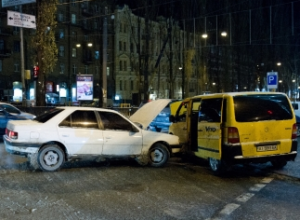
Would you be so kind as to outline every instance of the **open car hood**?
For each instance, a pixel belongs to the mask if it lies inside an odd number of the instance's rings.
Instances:
[[[170,99],[161,99],[153,101],[152,101],[145,104],[134,113],[130,118],[130,119],[132,122],[136,122],[142,125],[145,130],[149,125],[156,117],[172,100]]]

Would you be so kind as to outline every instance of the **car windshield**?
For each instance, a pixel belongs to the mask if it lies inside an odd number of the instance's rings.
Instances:
[[[20,114],[20,110],[13,106],[5,104],[1,104],[0,107],[10,113]]]
[[[35,118],[34,120],[40,122],[40,123],[44,123],[46,122],[53,117],[64,110],[64,109],[59,108],[56,108],[46,111],[40,115]]]
[[[235,113],[235,117],[237,122],[249,122],[253,121],[272,120],[285,120],[293,118],[293,114],[290,105],[286,96],[280,94],[276,95],[263,94],[255,95],[236,96],[232,99],[234,99]]]

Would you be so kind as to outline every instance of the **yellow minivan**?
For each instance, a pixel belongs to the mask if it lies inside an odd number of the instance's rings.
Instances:
[[[168,132],[179,137],[183,152],[192,152],[196,156],[208,160],[210,167],[215,174],[221,174],[229,165],[254,162],[258,163],[271,162],[274,167],[281,168],[287,164],[287,161],[294,160],[297,154],[297,132],[295,115],[288,97],[284,93],[268,92],[239,92],[235,93],[222,93],[202,95],[184,99],[179,106],[175,114],[170,116],[171,125]]]

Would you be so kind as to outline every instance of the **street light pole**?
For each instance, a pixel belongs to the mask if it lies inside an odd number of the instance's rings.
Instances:
[[[23,34],[23,29],[24,28],[20,27],[20,52],[21,66],[20,71],[21,69],[22,86],[22,106],[26,106],[26,92],[25,77],[25,73],[24,56],[24,51]],[[22,5],[20,5],[20,13],[22,13]]]
[[[103,100],[102,107],[105,108],[107,107],[107,16],[106,18],[107,12],[107,7],[105,7],[105,14],[103,24],[103,69],[102,78],[103,82],[102,89]]]

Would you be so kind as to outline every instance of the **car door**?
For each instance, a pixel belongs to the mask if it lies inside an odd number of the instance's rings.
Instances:
[[[142,140],[142,132],[136,128],[133,124],[118,114],[113,112],[108,112],[98,111],[100,116],[102,125],[104,129],[103,132],[103,136],[104,142],[102,154],[105,155],[116,155],[114,156],[123,155],[137,155],[141,154],[142,146],[143,145]]]
[[[59,125],[58,128],[59,135],[61,139],[67,147],[68,153],[71,155],[75,154],[79,155],[99,155],[102,153],[103,141],[103,132],[99,125],[95,112],[92,110],[76,110],[62,121]]]
[[[169,131],[171,133],[178,136],[180,144],[187,144],[188,142],[188,125],[187,120],[188,108],[189,102],[182,102],[179,108],[176,113],[175,117],[175,121],[171,124]]]
[[[209,158],[220,159],[221,153],[221,136],[222,132],[221,127],[221,122],[222,108],[223,98],[212,98],[210,99],[203,99],[200,106],[198,120],[198,152],[195,153],[195,155],[204,158]]]

